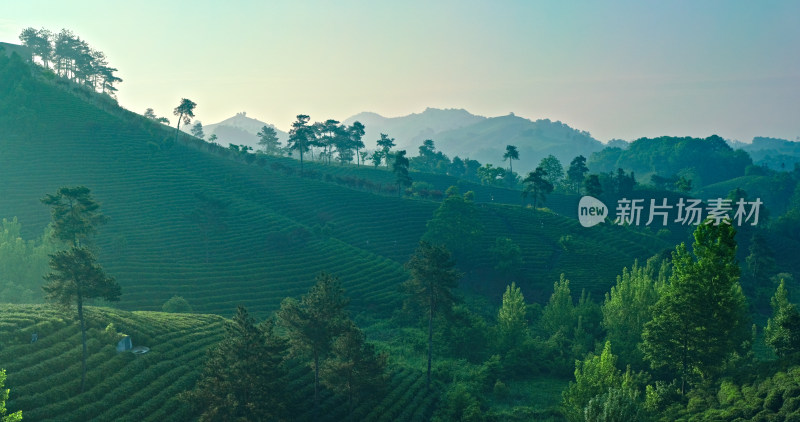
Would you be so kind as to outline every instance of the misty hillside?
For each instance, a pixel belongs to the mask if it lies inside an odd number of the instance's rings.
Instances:
[[[257,133],[265,126],[271,127],[276,130],[277,136],[281,144],[285,146],[288,134],[278,129],[273,125],[247,116],[244,111],[220,122],[203,126],[206,140],[213,134],[216,134],[218,138],[216,142],[223,146],[230,144],[241,145],[246,145],[255,149],[259,149]],[[192,127],[189,124],[185,131]]]
[[[748,152],[756,165],[762,166],[766,166],[774,170],[789,170],[793,169],[795,164],[800,162],[800,142],[792,141],[783,139],[764,137],[754,137],[752,143],[733,142],[729,143],[733,148],[742,150]]]
[[[370,112],[363,112],[346,119],[343,123],[349,125],[356,121],[360,121],[365,127],[365,134],[362,138],[368,149],[374,149],[376,141],[380,138],[380,134],[384,133],[395,139],[396,149],[406,149],[410,157],[417,155],[418,148],[425,139],[436,139],[438,133],[470,125],[485,120],[485,117],[474,115],[463,109],[445,109],[427,108],[421,113],[413,113],[407,116],[393,117],[384,117],[378,114]]]
[[[347,119],[346,124],[357,120],[366,125],[366,134],[363,139],[368,148],[374,148],[377,140],[383,132],[396,139],[397,149],[407,149],[409,156],[417,156],[419,147],[425,139],[433,139],[436,148],[451,158],[456,156],[476,160],[484,164],[503,165],[502,157],[508,145],[516,145],[521,159],[515,165],[518,173],[523,174],[533,170],[543,157],[553,154],[566,166],[577,155],[589,156],[592,152],[601,150],[604,146],[589,134],[572,128],[562,122],[553,122],[546,119],[534,121],[512,115],[488,118],[473,115],[464,110],[443,110],[427,108],[423,113],[393,118],[386,118],[374,113],[362,113]]]
[[[408,277],[402,266],[416,246],[439,202],[382,195],[332,182],[339,180],[375,180],[377,186],[387,173],[385,169],[327,166],[308,161],[309,176],[300,178],[296,159],[236,154],[187,136],[173,144],[173,130],[107,103],[100,107],[54,85],[32,77],[25,64],[11,61],[4,67],[0,87],[0,109],[14,109],[0,118],[0,175],[6,183],[5,195],[0,200],[0,217],[18,217],[26,240],[41,235],[50,215],[38,199],[62,186],[89,186],[110,220],[97,234],[101,261],[123,286],[122,307],[128,309],[157,309],[172,295],[182,295],[200,311],[226,314],[239,302],[263,315],[275,309],[284,297],[298,295],[312,285],[315,274],[324,270],[337,273],[352,296],[355,308],[387,312],[401,300],[397,288]],[[511,206],[479,206],[478,211],[485,228],[479,247],[486,251],[498,237],[509,237],[522,247],[523,265],[517,283],[541,298],[563,271],[579,286],[598,293],[606,290],[621,267],[660,251],[667,244],[652,236],[609,227],[583,232],[575,219]],[[483,254],[471,262],[490,283],[482,284],[486,292],[497,299],[508,280],[493,271],[492,255]],[[224,217],[216,229],[205,228],[192,217],[208,208],[203,196],[227,203]],[[597,266],[588,272],[577,268],[575,262],[597,261]],[[618,245],[597,260],[604,244]],[[323,177],[329,167],[338,173]],[[560,238],[569,235],[570,247]]]
[[[533,121],[510,114],[511,115],[490,118],[462,128],[451,130],[438,134],[435,140],[437,148],[452,156],[456,155],[496,165],[502,165],[506,145],[516,145],[519,152],[519,161],[514,164],[515,171],[523,175],[535,169],[541,159],[551,154],[557,157],[566,168],[574,157],[582,155],[588,158],[590,154],[603,148],[603,144],[595,139],[587,132],[576,130],[561,122],[554,122],[547,119]]]

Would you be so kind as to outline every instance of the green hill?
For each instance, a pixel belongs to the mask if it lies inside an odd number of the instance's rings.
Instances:
[[[192,420],[192,409],[177,397],[179,393],[191,389],[199,375],[208,349],[223,337],[224,318],[214,315],[188,314],[171,314],[159,312],[133,312],[91,307],[85,309],[87,318],[89,356],[86,392],[79,394],[81,345],[79,326],[73,312],[63,312],[48,306],[36,305],[0,305],[0,365],[7,370],[6,387],[12,390],[7,406],[10,411],[22,410],[25,421],[61,420],[66,421],[175,421]],[[376,408],[362,407],[355,409],[354,414],[363,421],[424,420],[432,413],[436,395],[422,393],[425,387],[425,376],[420,370],[392,366],[386,393]],[[304,363],[290,362],[290,369],[285,382],[302,401],[313,396],[313,375]],[[347,404],[327,391],[321,401],[322,413],[327,421],[341,420],[347,416]],[[130,335],[134,346],[146,346],[151,350],[143,355],[116,351],[116,344],[124,335]],[[311,420],[311,406],[306,413],[300,413],[299,420]],[[35,343],[30,341],[34,332],[39,337]]]
[[[23,411],[24,420],[174,420],[185,419],[190,409],[176,398],[177,394],[193,386],[205,356],[205,349],[222,339],[223,318],[219,316],[120,311],[103,308],[87,308],[89,358],[86,391],[79,395],[81,342],[79,326],[73,312],[63,313],[49,306],[33,305],[0,305],[0,364],[8,371],[6,386],[13,390],[7,408]],[[134,346],[142,345],[150,348],[150,352],[139,356],[129,353],[118,353],[115,346],[123,334],[131,336]],[[32,344],[31,335],[38,334],[38,340]]]
[[[614,147],[608,147],[591,155],[587,163],[593,173],[614,172],[619,168],[634,172],[639,180],[643,180],[655,174],[664,177],[680,175],[691,179],[695,188],[719,182],[744,175],[746,167],[753,163],[746,151],[734,150],[719,136],[713,135],[705,139],[686,137],[676,137],[640,138],[633,142],[625,149]]]
[[[4,193],[0,201],[0,216],[18,216],[27,239],[40,234],[49,220],[48,210],[38,200],[63,185],[88,185],[110,219],[97,236],[100,262],[123,286],[121,309],[156,310],[172,295],[184,296],[200,312],[229,314],[239,302],[262,316],[275,309],[285,296],[298,296],[312,284],[315,274],[323,270],[339,274],[356,310],[390,311],[398,302],[397,287],[406,277],[402,266],[416,246],[438,202],[408,199],[345,187],[322,176],[323,172],[349,170],[380,183],[387,171],[364,168],[311,165],[309,178],[286,172],[297,162],[286,158],[262,158],[250,164],[225,154],[211,153],[212,146],[189,138],[173,143],[171,130],[98,99],[31,75],[25,64],[5,59],[0,88],[0,109],[8,110],[0,121],[0,175],[4,181]],[[654,237],[612,228],[585,230],[572,219],[514,207],[483,206],[479,213],[487,228],[483,244],[488,248],[497,236],[509,237],[522,246],[524,266],[520,284],[531,290],[547,290],[563,271],[576,283],[599,293],[607,290],[620,268],[669,246]],[[206,232],[189,216],[202,205],[195,196],[200,193],[228,202],[227,213],[218,230]],[[573,264],[596,261],[599,267],[584,272]],[[499,295],[508,280],[503,280],[488,293]],[[481,266],[492,276],[488,254]],[[558,242],[567,235],[572,249]],[[608,244],[626,245],[610,250]]]
[[[90,308],[90,390],[80,395],[74,394],[79,352],[78,327],[70,318],[45,306],[5,306],[0,314],[0,366],[8,369],[7,386],[13,389],[9,409],[23,409],[27,421],[60,418],[68,420],[187,420],[187,409],[173,397],[193,385],[205,349],[220,339],[222,318],[207,315],[181,316],[144,312],[158,310],[173,295],[183,296],[199,313],[229,315],[241,303],[262,319],[276,309],[284,297],[305,294],[320,270],[339,275],[355,313],[370,322],[392,315],[403,299],[398,287],[408,276],[403,267],[440,203],[428,199],[402,198],[391,192],[394,177],[384,169],[306,163],[307,173],[301,178],[295,159],[242,155],[181,134],[176,143],[173,130],[118,107],[114,101],[33,69],[16,58],[0,58],[0,217],[18,217],[25,240],[40,236],[51,217],[39,198],[64,186],[84,185],[90,188],[110,221],[100,228],[95,240],[101,265],[123,286],[119,310]],[[518,203],[520,192],[462,184],[462,191],[475,188],[477,215],[485,228],[478,244],[483,253],[471,263],[463,292],[488,296],[495,305],[511,278],[497,273],[489,249],[497,237],[508,237],[520,246],[523,264],[513,279],[524,289],[527,299],[545,302],[560,274],[565,272],[576,292],[585,287],[597,299],[614,281],[621,268],[672,246],[654,235],[609,225],[583,229],[574,217],[490,201],[497,192],[499,202]],[[389,390],[379,409],[358,409],[359,420],[421,420],[430,417],[437,395],[419,393],[426,383],[420,370],[399,365],[393,367]],[[153,350],[145,356],[117,355],[113,348],[117,338],[104,330],[109,323]],[[328,392],[324,413],[334,420],[342,419],[347,407]],[[554,209],[575,212],[577,198],[555,195],[546,203]],[[227,204],[221,216],[199,225],[209,205],[203,197]],[[308,392],[307,368],[298,364],[290,384],[295,390]],[[456,180],[447,177],[413,173],[416,180],[432,180],[441,190]],[[40,341],[30,344],[31,333],[39,332]]]

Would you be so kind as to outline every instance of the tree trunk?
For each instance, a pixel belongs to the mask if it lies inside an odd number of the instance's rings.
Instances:
[[[83,393],[85,390],[85,383],[87,368],[87,346],[86,331],[83,313],[82,297],[80,288],[78,288],[77,293],[77,301],[78,315],[80,324],[82,341],[82,371],[80,388],[80,392]]]
[[[302,177],[304,172],[303,169],[303,155],[302,146],[299,150],[300,156],[300,161],[301,167],[300,176]]]
[[[176,132],[175,140],[176,142],[178,141],[178,137],[180,130],[180,126],[182,118],[183,113],[180,113],[177,125]]]

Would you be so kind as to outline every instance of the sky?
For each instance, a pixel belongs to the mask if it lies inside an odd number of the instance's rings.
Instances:
[[[148,107],[176,122],[172,110],[186,97],[197,103],[196,119],[208,125],[242,112],[286,131],[297,114],[309,114],[312,121],[343,120],[365,110],[392,117],[422,112],[426,108],[462,108],[487,118],[512,113],[532,120],[549,118],[589,132],[600,141],[663,136],[720,136],[749,143],[755,135],[800,141],[800,0],[744,1],[731,0],[675,1],[433,1],[429,0],[379,1],[149,1],[115,2],[87,0],[60,1],[4,0],[0,20],[0,41],[16,43],[23,28],[69,29],[105,55],[123,81],[119,84],[118,101],[123,107],[142,114]]]

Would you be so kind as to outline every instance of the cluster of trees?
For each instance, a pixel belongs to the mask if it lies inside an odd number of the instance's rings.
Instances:
[[[727,377],[755,372],[758,365],[750,349],[756,338],[756,326],[751,324],[747,301],[740,284],[740,268],[736,258],[735,230],[729,225],[716,226],[704,224],[696,229],[691,252],[684,243],[677,247],[669,263],[663,262],[657,272],[653,261],[643,268],[637,266],[623,272],[602,306],[606,343],[601,354],[592,354],[576,364],[574,381],[563,394],[564,413],[571,420],[595,420],[587,415],[613,414],[624,415],[631,420],[672,420],[703,411],[712,406],[711,387]],[[800,316],[795,305],[789,302],[787,292],[782,282],[772,299],[773,313],[764,332],[765,341],[784,362],[796,362],[800,354]]]
[[[650,175],[654,174],[667,178],[673,177],[691,179],[696,187],[707,185],[745,175],[745,170],[753,164],[749,154],[742,150],[734,150],[720,137],[715,135],[704,139],[687,137],[679,138],[675,137],[643,138],[634,141],[625,149],[610,147],[592,154],[589,160],[589,167],[598,172],[612,172],[621,167],[642,175]]]
[[[55,71],[57,75],[73,82],[91,87],[99,92],[107,93],[113,96],[118,89],[113,85],[123,80],[113,74],[118,70],[109,66],[105,54],[98,50],[91,48],[87,42],[65,28],[56,34],[44,28],[37,30],[29,26],[21,32],[19,38],[24,45],[29,48],[34,56],[38,57],[44,67]]]
[[[309,115],[298,115],[296,121],[292,123],[287,147],[288,151],[296,151],[299,155],[301,163],[301,173],[305,154],[310,152],[313,158],[315,150],[319,149],[318,153],[320,160],[329,164],[333,158],[335,152],[341,165],[351,162],[355,156],[359,165],[362,158],[359,152],[365,146],[361,140],[364,134],[364,126],[359,122],[354,122],[350,127],[340,124],[337,120],[329,119],[324,122],[316,122],[309,125]]]
[[[285,299],[275,317],[258,324],[243,306],[238,307],[236,314],[226,329],[227,335],[223,341],[209,352],[202,376],[194,389],[182,396],[193,403],[202,420],[291,420],[303,405],[288,387],[288,362],[294,360],[305,361],[313,372],[314,392],[313,401],[315,420],[318,414],[320,389],[323,385],[344,398],[351,414],[355,406],[374,397],[386,382],[387,355],[376,351],[375,347],[366,341],[364,334],[350,318],[346,309],[349,302],[337,278],[322,272],[317,278],[317,283],[299,300],[292,298]],[[276,334],[277,326],[284,330],[285,336]]]
[[[575,379],[564,392],[561,411],[569,420],[605,420],[602,415],[621,415],[629,420],[670,420],[706,410],[690,404],[695,400],[717,400],[714,388],[725,378],[739,374],[749,377],[759,366],[750,348],[756,339],[746,299],[740,284],[740,271],[736,256],[735,230],[729,225],[704,225],[697,227],[692,248],[680,244],[670,258],[654,257],[644,267],[637,264],[623,271],[602,303],[595,303],[585,292],[575,298],[570,290],[570,283],[564,276],[555,283],[552,295],[544,306],[527,304],[520,288],[513,283],[507,287],[494,326],[458,303],[458,295],[451,290],[455,283],[449,281],[436,286],[440,290],[433,296],[447,304],[435,314],[429,310],[435,308],[430,301],[425,321],[429,333],[428,340],[440,338],[440,351],[452,359],[462,359],[479,365],[462,368],[440,367],[439,380],[449,384],[443,389],[444,399],[436,415],[436,420],[483,420],[489,408],[490,398],[507,391],[506,382],[541,375],[562,376],[574,370]],[[800,311],[788,298],[788,291],[781,282],[772,300],[773,314],[764,330],[765,342],[785,364],[797,363],[800,356]],[[450,269],[449,258],[442,254],[435,261]],[[503,247],[503,240],[498,240],[495,249],[512,251],[514,247]],[[770,387],[759,388],[781,388],[780,393],[791,386]],[[430,264],[427,274],[435,274]]]
[[[521,184],[523,202],[530,197],[534,207],[546,200],[546,196],[554,191],[598,196],[605,192],[627,195],[631,193],[636,182],[632,171],[629,175],[619,168],[616,175],[611,173],[587,174],[586,158],[582,156],[575,157],[566,171],[559,160],[553,154],[543,158],[538,166],[523,179],[513,170],[513,161],[520,159],[517,146],[507,145],[503,160],[509,163],[508,169],[478,162],[467,158],[454,157],[452,161],[442,151],[437,151],[433,140],[425,140],[419,148],[419,155],[408,159],[405,151],[392,151],[396,140],[383,133],[376,143],[376,149],[369,153],[362,139],[365,132],[364,125],[357,121],[348,127],[333,119],[311,123],[309,115],[298,115],[289,133],[289,139],[286,146],[281,146],[274,128],[265,125],[257,134],[261,148],[260,153],[276,156],[299,154],[302,175],[306,155],[311,153],[311,159],[330,164],[334,158],[342,165],[356,160],[357,165],[370,160],[376,168],[383,164],[395,173],[398,195],[413,184],[408,170],[450,175],[492,186],[516,188]],[[176,140],[182,123],[187,126],[193,117],[196,103],[184,98],[173,112],[178,118],[176,129]],[[201,123],[197,121],[191,130],[192,135],[200,139],[205,137]],[[170,123],[166,118],[156,116],[151,109],[147,109],[144,116],[157,122]],[[231,144],[229,150],[240,153],[247,153],[253,149],[248,146]],[[208,141],[215,143],[217,137],[213,135]]]
[[[40,289],[42,277],[48,269],[49,254],[53,253],[57,246],[51,237],[49,229],[46,229],[42,236],[35,240],[23,240],[21,232],[22,226],[15,216],[11,221],[4,218],[0,224],[0,301],[10,303],[38,303],[42,301],[43,297]]]

